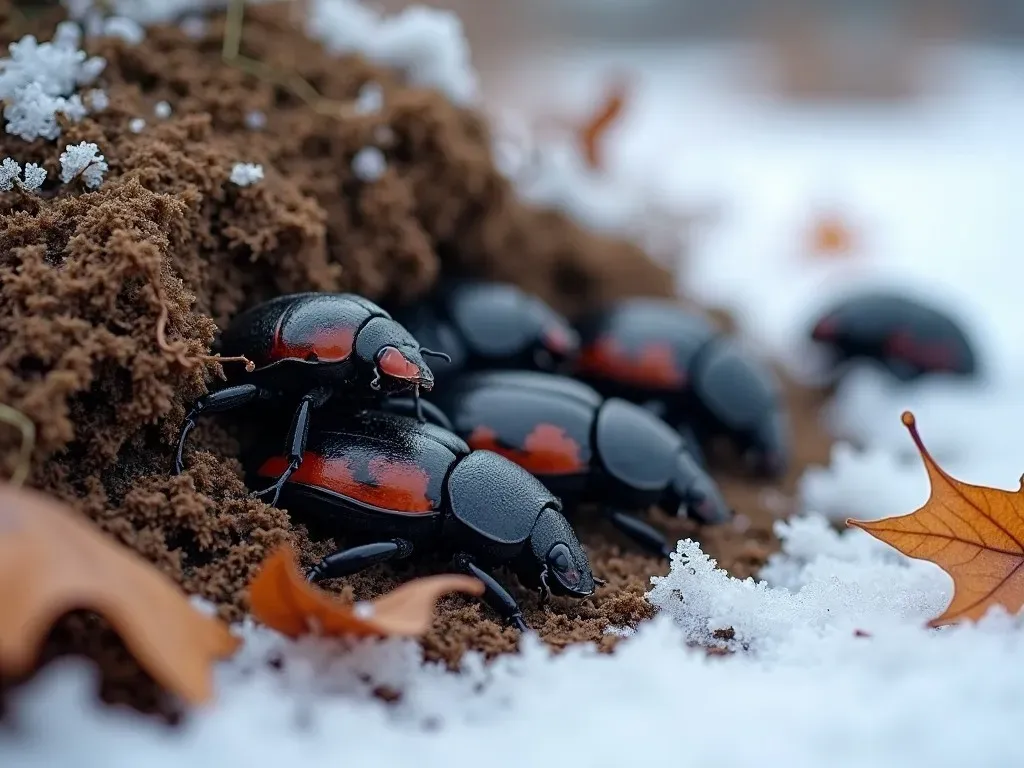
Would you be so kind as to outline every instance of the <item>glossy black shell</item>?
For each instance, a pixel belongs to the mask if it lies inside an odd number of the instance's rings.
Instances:
[[[949,373],[970,376],[978,371],[977,357],[967,333],[956,321],[935,307],[896,293],[879,291],[859,294],[838,302],[819,314],[811,329],[811,338],[826,345],[833,351],[836,364],[855,359],[878,361],[899,379],[909,381],[931,373]]]
[[[596,498],[634,508],[656,503],[671,481],[676,458],[684,448],[682,438],[665,423],[645,409],[620,399],[605,399],[592,388],[580,382],[554,374],[520,371],[494,371],[468,374],[452,382],[430,398],[450,418],[455,432],[473,448],[495,450],[527,469],[555,493],[568,501]]]
[[[447,280],[426,300],[414,306],[395,310],[394,315],[417,339],[423,347],[448,354],[452,359],[450,364],[442,360],[432,361],[431,368],[436,378],[447,378],[464,371],[488,369],[555,369],[561,361],[550,358],[550,366],[536,352],[545,331],[555,328],[566,334],[575,352],[576,335],[569,323],[542,300],[509,283],[466,280]]]

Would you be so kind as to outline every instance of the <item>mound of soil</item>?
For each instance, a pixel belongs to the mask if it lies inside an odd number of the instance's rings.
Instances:
[[[186,590],[212,601],[225,619],[238,619],[246,610],[245,586],[270,547],[290,539],[310,562],[336,545],[291,522],[287,512],[249,499],[240,475],[238,432],[229,419],[209,419],[196,431],[187,474],[170,476],[174,441],[188,404],[214,384],[220,367],[204,359],[219,327],[240,310],[276,294],[305,290],[348,290],[388,302],[413,302],[443,273],[465,273],[514,281],[571,315],[614,297],[635,294],[665,295],[673,281],[635,246],[587,232],[561,213],[525,206],[493,165],[488,128],[479,114],[455,107],[435,91],[406,87],[398,76],[355,58],[333,59],[293,28],[286,7],[266,6],[247,11],[245,53],[301,74],[329,98],[353,99],[365,83],[378,83],[386,95],[381,113],[341,121],[316,114],[289,93],[224,65],[219,57],[223,20],[214,17],[200,40],[172,26],[151,29],[140,46],[109,38],[89,41],[86,48],[109,62],[100,82],[110,96],[109,108],[65,129],[58,144],[0,136],[1,156],[43,165],[50,179],[39,195],[0,193],[0,401],[24,411],[39,427],[29,484],[59,497],[180,582]],[[554,647],[588,640],[612,647],[608,626],[635,624],[651,613],[643,597],[649,577],[667,568],[633,550],[582,511],[578,526],[598,574],[610,581],[593,599],[540,611],[532,594],[520,593],[532,623]],[[772,551],[771,510],[758,485],[722,477],[727,494],[742,513],[738,524],[708,532],[658,516],[674,535],[695,535],[731,571],[746,576]],[[101,662],[105,697],[151,709],[158,694],[97,617],[74,613],[53,630],[45,656],[84,652]],[[455,665],[468,647],[494,654],[515,649],[516,632],[501,629],[477,603],[451,598],[424,644],[426,656]],[[97,192],[58,183],[60,148],[83,140],[97,143],[111,168]],[[828,443],[815,429],[816,400],[791,389],[800,452],[792,477],[809,460],[822,459]],[[362,182],[351,169],[353,155],[379,137],[383,125],[391,132],[387,170],[377,182]],[[388,568],[331,585],[353,598],[368,598],[412,574]],[[4,43],[34,31],[43,41],[52,38],[54,14],[27,23],[0,2]],[[246,188],[228,182],[236,162],[262,163],[266,178]],[[3,470],[13,468],[16,439],[3,430]],[[166,120],[153,115],[160,100],[173,107]],[[265,114],[265,126],[248,128],[248,114]],[[138,116],[148,123],[138,134],[128,124]]]

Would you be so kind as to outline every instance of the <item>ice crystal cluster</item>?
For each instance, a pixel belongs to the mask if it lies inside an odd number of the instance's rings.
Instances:
[[[77,91],[79,87],[93,83],[105,67],[106,61],[99,57],[89,57],[80,49],[81,29],[71,21],[59,24],[52,41],[40,43],[31,34],[9,45],[10,56],[0,60],[0,98],[5,104],[3,113],[7,132],[28,141],[40,138],[54,140],[60,136],[59,114],[73,121],[81,120],[87,113],[87,108]]]

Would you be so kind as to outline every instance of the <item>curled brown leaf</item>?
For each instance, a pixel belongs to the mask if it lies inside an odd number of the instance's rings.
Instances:
[[[42,643],[57,617],[78,608],[94,611],[108,620],[134,656],[156,681],[191,705],[208,701],[212,694],[212,664],[233,654],[240,642],[223,623],[199,612],[172,580],[136,554],[108,538],[90,523],[53,499],[34,491],[0,484],[0,672],[13,676],[24,676],[34,668]]]
[[[459,592],[480,596],[485,588],[480,581],[468,576],[449,574],[415,579],[372,601],[353,604],[338,601],[307,582],[298,569],[294,552],[290,546],[284,545],[271,553],[250,585],[250,604],[253,615],[267,626],[293,638],[309,634],[361,637],[416,636],[424,634],[431,626],[437,601],[446,593]]]

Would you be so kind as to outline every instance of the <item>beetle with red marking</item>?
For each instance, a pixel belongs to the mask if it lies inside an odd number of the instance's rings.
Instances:
[[[876,361],[900,381],[910,382],[928,375],[941,374],[963,376],[974,376],[978,368],[976,356],[967,334],[955,320],[937,308],[916,299],[893,292],[871,291],[856,294],[838,302],[819,314],[811,326],[810,338],[829,351],[834,374],[855,360]]]
[[[474,450],[488,450],[501,454],[535,475],[546,487],[569,504],[597,502],[617,528],[647,550],[667,558],[670,550],[662,534],[630,513],[656,504],[672,514],[687,514],[706,524],[723,523],[733,516],[713,479],[703,470],[681,435],[648,410],[619,398],[606,399],[588,385],[559,375],[525,371],[497,371],[466,374],[429,398],[450,421],[451,429]]]
[[[252,373],[234,375],[226,387],[200,398],[187,415],[180,432],[174,473],[183,472],[183,453],[187,438],[201,414],[228,411],[260,400],[298,400],[298,404],[286,441],[287,462],[274,484],[255,495],[273,494],[275,504],[282,486],[301,465],[312,411],[325,405],[334,395],[344,395],[346,408],[379,402],[383,397],[413,393],[412,405],[422,420],[420,392],[430,390],[435,379],[423,356],[448,356],[422,348],[411,333],[375,303],[351,293],[301,293],[277,297],[243,312],[228,325],[219,341],[219,352],[244,355],[256,364]]]
[[[633,298],[617,302],[582,319],[578,324],[582,347],[572,374],[608,397],[619,397],[645,406],[673,425],[693,430],[703,444],[720,435],[728,438],[757,473],[773,477],[783,474],[789,464],[790,440],[788,419],[775,376],[767,366],[741,349],[734,339],[720,332],[706,317],[667,299]]]
[[[571,364],[579,348],[579,336],[568,321],[540,299],[509,283],[466,279],[447,279],[425,300],[413,306],[394,310],[394,316],[418,339],[432,348],[445,352],[451,360],[434,365],[433,372],[439,382],[471,370],[517,369],[555,372]]]
[[[527,629],[517,602],[491,573],[496,567],[509,567],[525,585],[537,588],[544,597],[553,594],[583,599],[593,593],[596,585],[586,553],[561,511],[561,501],[523,468],[490,451],[473,451],[461,438],[438,426],[401,415],[367,410],[332,419],[330,427],[311,430],[300,467],[289,475],[281,490],[282,505],[295,514],[316,518],[333,532],[362,542],[326,557],[306,575],[311,582],[351,575],[379,563],[430,553],[450,556],[458,569],[481,580],[485,586],[484,600],[510,624]],[[259,449],[246,462],[254,481],[264,482],[278,476],[288,459]]]

